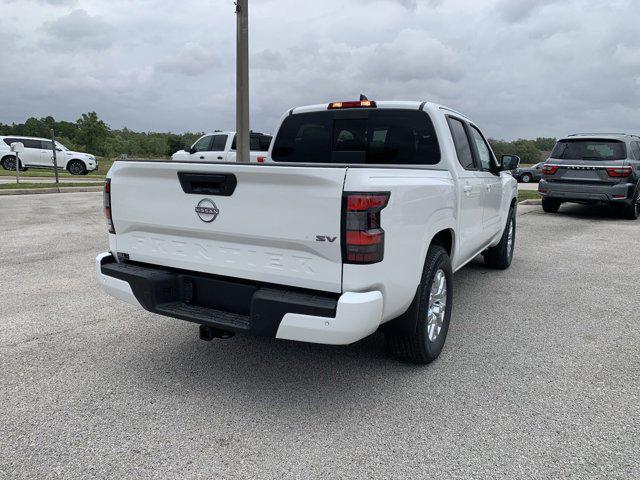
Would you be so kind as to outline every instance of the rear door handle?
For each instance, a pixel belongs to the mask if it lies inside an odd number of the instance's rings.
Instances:
[[[218,156],[217,159],[219,160],[223,160],[223,157],[222,156]]]
[[[468,185],[466,186],[464,186],[463,191],[466,193],[468,193],[472,192],[473,188],[472,186]]]
[[[198,157],[201,159],[202,159],[206,158],[203,156]]]

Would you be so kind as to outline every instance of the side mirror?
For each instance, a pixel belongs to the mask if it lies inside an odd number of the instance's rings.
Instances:
[[[56,147],[56,151],[61,152],[63,151],[62,148],[58,147]]]
[[[24,152],[24,144],[21,142],[15,142],[10,144],[11,151],[19,154]]]
[[[520,158],[515,155],[503,155],[501,159],[502,171],[508,171],[517,169],[520,163]]]
[[[188,147],[184,150],[187,150],[190,154],[194,154],[198,151],[193,147]]]

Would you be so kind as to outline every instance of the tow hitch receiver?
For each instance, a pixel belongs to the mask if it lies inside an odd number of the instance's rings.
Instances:
[[[200,325],[199,329],[199,333],[200,339],[209,342],[215,338],[224,339],[228,339],[234,336],[236,334],[233,332],[203,325]]]

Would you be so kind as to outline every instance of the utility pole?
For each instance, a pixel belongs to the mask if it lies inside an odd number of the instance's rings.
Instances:
[[[237,136],[236,159],[238,163],[250,163],[250,129],[249,106],[249,59],[248,36],[248,0],[236,0],[237,30],[237,51],[236,98],[236,128]]]
[[[50,130],[52,145],[52,157],[55,175],[55,179],[57,188],[58,189],[58,193],[60,193],[59,178],[58,172],[57,157],[57,150],[55,138],[55,134],[54,129]]]

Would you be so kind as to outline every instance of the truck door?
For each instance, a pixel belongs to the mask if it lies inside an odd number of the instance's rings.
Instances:
[[[458,194],[459,204],[459,236],[457,244],[458,252],[458,264],[464,263],[477,253],[483,243],[482,239],[483,195],[484,182],[475,164],[471,143],[467,134],[465,123],[461,120],[448,115],[448,121],[457,153],[458,160],[463,169],[459,175],[459,190]]]
[[[480,131],[475,126],[470,125],[470,134],[477,158],[479,170],[478,172],[483,184],[482,192],[483,196],[483,212],[482,219],[483,235],[483,240],[487,241],[496,235],[502,229],[502,223],[500,215],[502,200],[502,181],[498,173],[498,168],[490,149],[486,141]]]

